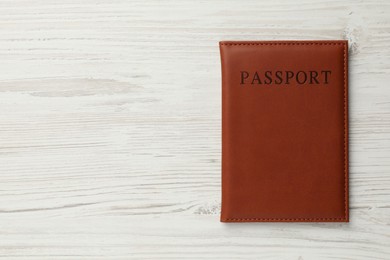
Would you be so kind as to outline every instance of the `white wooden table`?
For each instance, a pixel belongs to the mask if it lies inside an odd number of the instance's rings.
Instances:
[[[0,259],[226,259],[390,259],[390,1],[287,1],[246,1],[221,1],[73,0],[1,0],[0,8]],[[350,178],[351,220],[350,224],[326,223],[276,223],[220,224],[221,105],[220,66],[218,40],[263,40],[267,39],[348,39],[350,43]]]

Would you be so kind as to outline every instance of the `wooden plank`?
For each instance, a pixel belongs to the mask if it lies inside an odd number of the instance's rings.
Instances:
[[[388,85],[390,78],[390,5],[388,1],[249,1],[96,1],[37,1],[9,0],[0,2],[0,154],[0,256],[9,259],[142,259],[181,259],[185,258],[228,259],[249,258],[266,259],[390,259],[390,89]],[[220,205],[220,134],[221,116],[219,40],[267,40],[272,39],[348,39],[350,43],[350,158],[351,224],[221,224],[218,220]]]

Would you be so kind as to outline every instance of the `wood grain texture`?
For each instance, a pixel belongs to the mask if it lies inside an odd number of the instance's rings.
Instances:
[[[109,1],[95,0],[73,1],[2,0],[0,7],[0,258],[9,259],[313,259],[390,259],[390,1],[310,1],[306,0],[242,1]],[[221,114],[220,67],[218,44],[219,40],[269,40],[274,39],[348,39],[350,43],[350,184],[351,220],[350,224],[280,223],[223,224],[219,222],[220,200]]]

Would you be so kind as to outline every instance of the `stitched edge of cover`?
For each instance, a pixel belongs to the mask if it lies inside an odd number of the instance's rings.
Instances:
[[[346,72],[347,74],[346,65],[347,61],[346,52],[346,44],[345,42],[343,47],[344,57],[344,106],[344,201],[345,213],[344,211],[345,216],[344,217],[346,221],[349,217],[347,211],[347,196],[348,198],[347,191],[347,179],[348,175],[347,170],[347,142],[347,114],[347,97],[346,93],[347,89],[347,85],[346,76],[347,78]]]
[[[346,95],[346,48],[346,42],[339,42],[272,42],[234,43],[227,43],[220,42],[220,45],[225,45],[229,46],[238,45],[343,45],[344,64],[343,69],[344,91],[344,153],[344,210],[345,218],[232,218],[222,219],[222,221],[233,221],[237,222],[244,221],[334,221],[341,220],[348,221],[347,206],[347,163],[346,146],[347,142],[346,137],[346,108],[347,104]]]
[[[339,220],[341,221],[345,221],[348,219],[344,218],[230,218],[226,219],[222,219],[222,221],[233,221],[237,222],[244,221],[260,221],[258,220],[267,221],[273,221],[277,222],[284,221],[331,221]]]

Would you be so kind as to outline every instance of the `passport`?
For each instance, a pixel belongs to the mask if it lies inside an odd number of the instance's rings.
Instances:
[[[222,185],[221,222],[349,222],[348,161],[348,42],[343,40],[333,41],[223,41],[219,43],[221,57],[222,79]]]

